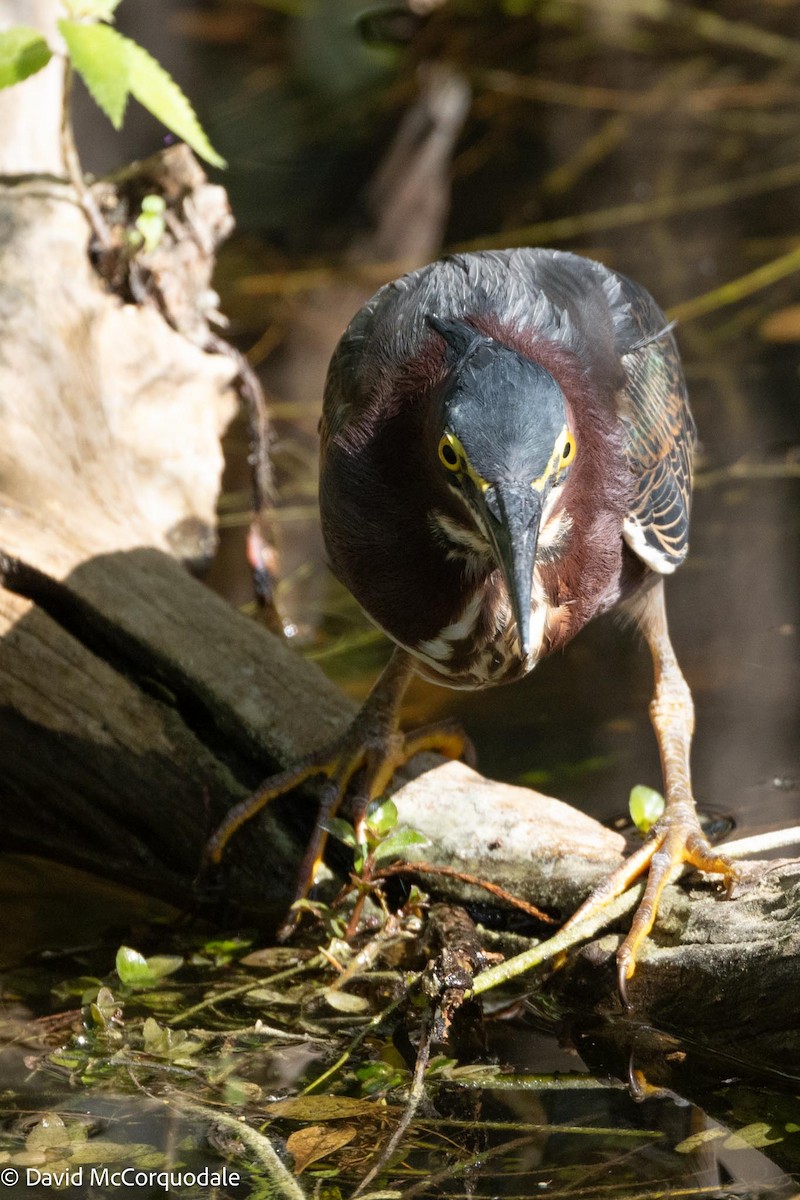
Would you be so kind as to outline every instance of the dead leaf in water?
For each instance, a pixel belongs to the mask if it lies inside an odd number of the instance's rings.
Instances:
[[[294,1159],[294,1173],[299,1175],[311,1164],[330,1155],[351,1141],[355,1137],[357,1130],[356,1126],[350,1125],[330,1126],[310,1125],[292,1133],[287,1140],[286,1147]]]

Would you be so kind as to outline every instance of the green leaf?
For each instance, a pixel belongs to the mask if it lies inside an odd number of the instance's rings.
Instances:
[[[146,959],[148,969],[155,980],[159,980],[177,971],[183,964],[184,959],[180,956],[164,955],[157,955]]]
[[[155,956],[147,959],[139,952],[129,947],[121,946],[116,954],[116,969],[120,979],[126,986],[133,988],[150,987],[161,979],[177,970],[183,963],[183,959],[176,956]]]
[[[632,788],[629,799],[629,811],[634,824],[643,833],[647,833],[663,814],[665,807],[665,802],[662,795],[650,787],[643,785],[637,785]]]
[[[122,1014],[122,1005],[114,997],[111,991],[106,987],[101,987],[98,991],[96,999],[89,1005],[89,1014],[93,1024],[101,1029],[105,1030],[115,1022],[121,1022]]]
[[[141,45],[123,38],[128,43],[129,63],[129,90],[139,102],[170,130],[183,140],[201,157],[214,166],[226,167],[225,161],[213,148],[201,126],[190,103],[178,85],[161,65]]]
[[[121,0],[63,0],[65,11],[72,20],[79,20],[86,19],[94,21],[109,21],[113,19],[113,15]]]
[[[84,81],[92,97],[118,131],[121,127],[129,95],[132,90],[131,83],[132,66],[130,48],[135,44],[107,25],[80,23],[61,19],[57,24],[66,43],[72,65]]]
[[[17,26],[0,33],[0,89],[8,87],[20,82],[42,69],[50,60],[52,53],[41,33],[35,29],[23,26]]]
[[[715,1127],[702,1130],[689,1136],[674,1146],[674,1150],[678,1153],[686,1154],[693,1153],[708,1143],[715,1140],[728,1136],[728,1131],[720,1127]]]
[[[352,825],[342,818],[332,817],[322,822],[322,827],[335,838],[351,848],[355,848],[357,844],[354,830]]]
[[[133,223],[140,237],[146,253],[151,254],[158,248],[168,223],[164,217],[167,210],[167,203],[162,196],[145,196],[142,200],[142,211]]]
[[[121,981],[128,986],[141,986],[152,981],[146,958],[139,952],[127,946],[121,946],[117,951],[115,964],[117,973]]]
[[[396,826],[398,821],[398,811],[394,803],[390,798],[382,801],[373,802],[367,810],[366,823],[369,830],[379,836],[386,834]]]
[[[177,1063],[185,1063],[203,1047],[201,1042],[190,1040],[186,1031],[176,1030],[160,1026],[154,1018],[148,1016],[143,1026],[143,1046],[145,1053]]]
[[[725,1149],[744,1149],[749,1147],[760,1149],[777,1143],[783,1140],[783,1135],[773,1136],[772,1131],[772,1125],[768,1122],[754,1122],[731,1133],[723,1143]]]
[[[403,857],[402,853],[406,848],[416,845],[429,845],[429,839],[417,831],[411,830],[401,830],[388,837],[378,845],[374,852],[374,860],[376,864],[390,858]]]

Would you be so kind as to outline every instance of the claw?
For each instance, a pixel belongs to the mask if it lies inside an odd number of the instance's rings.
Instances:
[[[384,794],[397,770],[417,754],[427,751],[436,751],[449,758],[459,758],[471,747],[454,722],[446,721],[424,727],[408,735],[398,734],[399,704],[412,670],[401,652],[397,652],[347,733],[337,745],[315,753],[295,767],[265,781],[258,790],[231,810],[207,844],[205,856],[207,862],[218,864],[232,836],[271,801],[321,774],[326,780],[320,792],[318,815],[298,872],[293,904],[307,896],[323,858],[328,836],[324,824],[337,814],[355,776],[359,774],[358,793],[354,801],[354,823],[363,822],[369,803]],[[283,941],[292,933],[300,918],[299,912],[291,908],[277,935]]]
[[[628,983],[635,973],[639,950],[654,926],[664,889],[686,864],[708,873],[721,874],[729,885],[739,877],[739,869],[733,861],[715,851],[704,837],[694,810],[681,806],[668,810],[654,828],[649,839],[600,884],[565,924],[570,926],[604,908],[625,891],[647,870],[647,881],[642,899],[636,910],[628,933],[617,951],[617,981],[620,998],[624,1007],[629,1010],[632,1006],[628,993]]]

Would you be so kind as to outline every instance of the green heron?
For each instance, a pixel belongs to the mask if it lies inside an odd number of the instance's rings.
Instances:
[[[566,252],[529,248],[453,255],[386,285],[358,312],[340,340],[330,365],[322,414],[320,504],[325,541],[333,569],[375,623],[397,644],[393,656],[342,743],[266,783],[251,800],[233,810],[211,844],[215,858],[232,832],[270,799],[317,773],[325,775],[318,822],[302,867],[299,894],[305,894],[325,847],[325,825],[353,783],[356,818],[362,821],[368,802],[383,792],[397,767],[424,748],[459,756],[464,744],[455,727],[444,723],[405,736],[398,731],[400,701],[413,671],[447,687],[477,689],[521,679],[546,655],[563,647],[595,616],[619,607],[635,621],[648,642],[654,662],[655,690],[650,710],[662,761],[667,808],[647,842],[596,890],[574,916],[609,902],[650,866],[644,896],[617,956],[621,991],[634,970],[639,947],[653,926],[661,894],[674,866],[684,863],[734,879],[735,866],[709,846],[698,823],[689,777],[694,705],[669,639],[662,580],[686,558],[695,431],[675,342],[664,314],[641,286],[596,262]]]

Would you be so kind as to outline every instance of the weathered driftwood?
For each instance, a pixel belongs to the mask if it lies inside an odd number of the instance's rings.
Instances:
[[[588,1063],[607,1071],[615,1061],[623,1077],[630,1066],[643,1073],[649,1087],[667,1087],[689,1096],[720,1078],[770,1080],[777,1086],[796,1085],[800,1069],[800,1036],[796,1000],[800,970],[800,863],[774,861],[727,901],[712,884],[669,887],[652,939],[644,949],[629,991],[634,1010],[623,1018],[614,987],[614,953],[623,934],[607,934],[581,949],[550,982],[569,1011],[580,1014],[578,1027],[592,1009],[607,1018],[593,1024],[587,1038],[576,1035],[578,1048]]]
[[[316,667],[203,588],[167,555],[148,548],[98,556],[54,579],[48,533],[37,538],[19,513],[0,522],[6,587],[3,615],[8,631],[0,648],[1,736],[5,744],[7,836],[10,846],[52,854],[187,904],[206,838],[231,805],[244,797],[262,776],[336,737],[353,710]],[[404,818],[430,836],[435,860],[480,873],[489,863],[529,895],[555,902],[560,876],[568,903],[617,858],[618,836],[555,801],[521,790],[485,781],[459,764],[444,765],[408,785],[398,800]],[[223,873],[229,898],[244,907],[274,914],[284,904],[315,805],[292,798],[265,813],[239,834],[231,846]],[[40,573],[42,552],[51,569]],[[452,822],[454,805],[465,819]],[[67,530],[58,541],[69,549]]]

